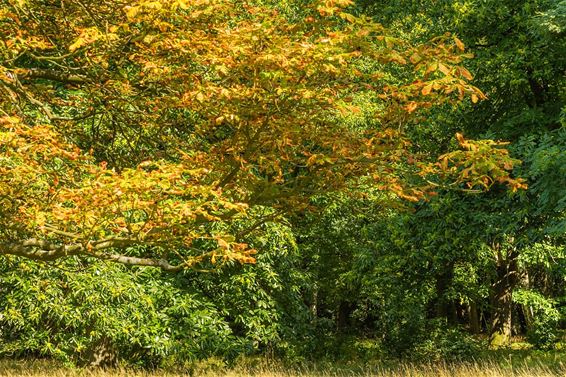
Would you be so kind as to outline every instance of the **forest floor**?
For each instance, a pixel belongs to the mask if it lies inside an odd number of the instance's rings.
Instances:
[[[544,358],[526,359],[521,362],[511,362],[502,360],[467,363],[448,364],[444,363],[414,364],[405,364],[401,363],[385,365],[349,364],[333,364],[315,365],[299,368],[288,368],[281,365],[266,364],[261,366],[249,367],[242,366],[229,369],[214,367],[198,367],[189,372],[145,371],[127,369],[99,370],[70,369],[48,361],[12,360],[0,360],[0,376],[6,377],[143,377],[219,376],[232,377],[246,376],[265,377],[339,377],[343,376],[408,377],[549,377],[559,376],[566,377],[566,355],[558,356],[554,355],[550,361]]]
[[[536,351],[502,351],[492,351],[475,362],[448,363],[440,362],[432,362],[416,364],[391,361],[387,362],[373,361],[366,363],[360,362],[307,364],[301,367],[289,367],[260,358],[246,359],[233,368],[226,368],[220,360],[214,359],[198,363],[185,372],[157,371],[148,371],[128,369],[96,370],[69,368],[48,360],[0,360],[0,377],[152,377],[211,376],[228,377],[253,376],[258,377],[365,377],[498,377],[566,377],[566,354],[565,350],[548,352]]]

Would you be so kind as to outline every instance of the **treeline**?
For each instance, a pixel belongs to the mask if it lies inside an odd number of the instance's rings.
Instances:
[[[198,109],[183,110],[167,96],[177,97],[188,78],[158,71],[167,66],[167,38],[146,51],[163,60],[163,67],[150,66],[141,79],[118,89],[100,81],[104,75],[131,76],[139,73],[113,55],[119,48],[112,44],[109,66],[87,54],[81,62],[101,76],[81,76],[91,87],[81,89],[78,76],[63,84],[61,77],[39,79],[57,81],[49,107],[75,118],[76,128],[66,129],[62,114],[50,114],[53,128],[67,130],[66,139],[90,151],[94,162],[109,161],[115,177],[132,162],[151,157],[204,164],[210,168],[174,175],[193,184],[211,171],[222,187],[173,194],[201,207],[190,215],[192,228],[187,232],[183,218],[162,217],[144,242],[128,240],[128,256],[162,268],[131,266],[82,255],[39,261],[12,255],[0,259],[0,355],[7,357],[52,357],[71,363],[115,363],[155,367],[178,367],[215,356],[230,362],[247,355],[263,355],[291,361],[396,358],[431,360],[472,358],[484,349],[510,346],[512,341],[541,350],[565,347],[566,303],[566,0],[361,1],[344,4],[349,13],[340,22],[370,18],[390,32],[387,44],[424,44],[438,36],[456,42],[453,50],[429,52],[425,76],[453,68],[461,81],[444,96],[453,95],[473,76],[470,100],[425,100],[446,82],[439,76],[415,90],[423,98],[413,101],[408,88],[398,89],[399,97],[375,97],[351,87],[344,103],[352,113],[330,121],[327,113],[307,113],[310,106],[326,108],[338,92],[317,96],[334,81],[326,81],[327,67],[314,71],[316,85],[286,89],[288,77],[255,73],[229,59],[222,62],[226,71],[239,69],[237,77],[206,70],[217,50],[190,68],[195,82],[210,80],[210,91],[229,81],[231,91],[244,90],[243,80],[250,77],[269,94],[258,107],[244,98],[221,100],[223,92],[196,101]],[[397,130],[408,142],[393,149],[383,140],[374,143],[392,152],[383,161],[372,160],[375,150],[364,150],[375,170],[367,168],[345,149],[350,141],[363,149],[363,139],[347,140],[352,130],[367,132],[374,127]],[[296,33],[288,44],[317,33],[310,1],[260,3],[277,12],[272,16],[305,23],[305,30],[285,27],[264,38],[280,39],[289,32]],[[354,60],[351,74],[359,79],[378,65],[386,88],[415,77],[404,66],[380,67],[396,61],[421,58],[388,56],[384,61]],[[493,160],[495,141],[470,147],[474,154],[457,167],[461,180],[444,179],[442,165],[461,157],[450,153],[464,143],[455,134],[471,139],[503,141],[511,159]],[[18,193],[5,194],[1,235],[8,240],[35,233],[19,223]],[[66,58],[32,58],[24,51],[17,58],[4,56],[2,66],[11,73],[13,61],[28,67],[52,68]],[[242,131],[237,116],[254,125],[270,120],[283,130],[301,124],[300,132],[270,130],[273,138]],[[7,93],[27,98],[26,119],[48,118],[30,96],[5,84]],[[467,71],[445,66],[442,59],[465,45]],[[141,25],[154,7],[127,7],[132,24]],[[168,171],[160,163],[141,165],[138,181],[153,179],[152,172]],[[63,157],[43,164],[87,176],[91,170],[73,170]],[[137,41],[128,41],[119,52],[141,60],[133,46],[156,30],[150,29]],[[331,131],[344,136],[340,142],[327,142],[320,124],[337,123]],[[498,161],[522,181],[498,180]],[[189,153],[169,157],[177,148],[210,152],[210,161]],[[164,114],[150,111],[142,118],[136,109],[153,100],[152,107],[165,106]],[[428,176],[417,173],[415,160],[438,167]],[[307,120],[272,112],[271,105],[306,115]],[[285,89],[303,95],[298,104],[283,101]],[[180,255],[176,250],[206,250],[206,257]],[[79,111],[65,109],[65,100],[84,107],[84,124]],[[366,50],[365,40],[343,40],[339,43],[360,43],[350,53]],[[167,187],[163,187],[140,201],[160,200]],[[165,36],[180,19],[156,26]],[[75,51],[92,42],[96,36],[85,34]],[[211,129],[198,128],[207,116],[215,117]],[[135,221],[127,220],[113,231],[120,235]],[[215,113],[217,105],[229,107],[236,115]],[[172,243],[159,243],[151,237],[162,232]],[[103,243],[85,242],[82,249],[90,251]],[[229,29],[231,10],[221,9],[222,14]],[[71,61],[67,72],[80,72],[81,67]],[[70,193],[59,208],[72,208]],[[233,43],[260,43],[245,36]],[[9,157],[9,144],[2,144],[0,152]],[[48,241],[61,234],[48,229]],[[130,208],[128,217],[145,216]],[[146,77],[161,74],[155,85]],[[186,269],[173,265],[180,261],[191,265]],[[79,218],[64,222],[75,228]],[[380,174],[377,184],[366,178]],[[320,14],[337,11],[329,5]],[[175,12],[191,4],[178,3]],[[41,150],[33,158],[45,161]],[[75,177],[68,187],[80,187]],[[301,140],[301,131],[314,133]],[[409,189],[396,189],[400,181]],[[75,236],[59,229],[67,239]],[[98,84],[109,93],[100,94]]]

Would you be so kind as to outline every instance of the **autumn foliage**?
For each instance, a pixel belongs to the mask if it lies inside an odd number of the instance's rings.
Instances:
[[[173,271],[192,267],[204,260],[254,262],[252,251],[231,228],[232,221],[248,218],[256,224],[283,213],[306,209],[310,198],[324,192],[359,189],[360,181],[409,200],[419,200],[436,187],[430,180],[446,177],[461,186],[488,188],[497,182],[521,189],[522,181],[510,178],[509,173],[515,163],[498,144],[458,139],[465,150],[444,155],[439,161],[418,155],[404,130],[434,106],[469,99],[475,103],[485,95],[469,83],[473,76],[461,63],[470,56],[459,39],[448,34],[418,47],[389,36],[382,26],[346,12],[351,0],[315,1],[301,7],[301,17],[254,1],[206,0],[112,1],[105,2],[10,0],[0,7],[0,252],[47,260],[73,255],[92,256],[127,264],[156,266]],[[270,209],[265,219],[249,209],[259,206]],[[365,98],[375,111],[362,108],[356,98]],[[364,119],[354,125],[346,120],[351,116]]]

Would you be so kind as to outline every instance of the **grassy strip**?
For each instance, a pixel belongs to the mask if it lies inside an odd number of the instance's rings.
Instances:
[[[239,366],[232,369],[218,368],[210,368],[205,365],[197,366],[190,371],[180,372],[156,371],[144,371],[128,369],[97,370],[75,369],[66,368],[53,362],[37,360],[21,360],[17,361],[3,360],[0,364],[0,376],[11,377],[119,377],[160,377],[195,376],[222,376],[229,377],[246,376],[269,377],[316,377],[368,376],[383,377],[533,377],[550,377],[559,376],[566,377],[566,365],[561,362],[547,365],[540,363],[533,363],[526,360],[522,363],[512,363],[492,361],[450,364],[446,363],[415,364],[403,363],[376,365],[339,365],[335,364],[313,365],[289,368],[282,365],[266,362],[250,366]]]

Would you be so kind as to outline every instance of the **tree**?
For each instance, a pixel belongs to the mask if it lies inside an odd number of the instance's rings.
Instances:
[[[534,291],[540,290],[540,284],[534,281],[526,282],[531,272],[523,260],[535,250],[539,252],[538,259],[544,260],[551,249],[557,261],[562,258],[557,245],[564,245],[564,197],[563,172],[559,166],[563,159],[565,98],[564,94],[565,50],[565,1],[463,1],[441,2],[424,1],[360,2],[366,12],[404,36],[413,40],[422,40],[447,31],[456,32],[459,38],[469,46],[475,57],[467,67],[476,75],[474,83],[486,93],[488,99],[473,107],[465,104],[456,111],[448,112],[442,109],[431,116],[419,132],[427,137],[431,149],[446,146],[452,135],[443,131],[449,128],[475,138],[498,138],[510,141],[509,149],[513,156],[525,162],[515,173],[527,179],[530,189],[518,196],[510,197],[505,190],[497,190],[472,197],[464,197],[453,192],[443,192],[441,200],[420,212],[436,212],[437,235],[457,233],[456,241],[462,241],[461,234],[473,235],[464,238],[464,243],[470,245],[478,241],[488,248],[489,269],[477,268],[480,280],[491,281],[489,312],[492,343],[507,343],[510,339],[514,309],[513,292],[523,285]],[[455,250],[443,253],[453,264],[465,261],[469,255],[449,255],[464,250],[470,251],[465,245],[457,244]],[[487,262],[486,258],[477,258],[476,268]],[[468,219],[463,224],[453,218]],[[543,274],[552,270],[549,265]]]
[[[447,36],[413,47],[388,35],[381,26],[343,11],[351,0],[318,1],[302,7],[304,18],[294,22],[284,10],[251,2],[181,0],[94,2],[25,0],[4,2],[1,11],[0,75],[1,116],[0,121],[0,253],[48,261],[69,256],[93,257],[130,265],[156,266],[172,272],[191,267],[205,260],[253,262],[253,250],[240,240],[250,230],[230,231],[232,221],[247,217],[253,220],[250,229],[289,210],[303,209],[313,195],[342,189],[362,178],[383,190],[416,200],[431,187],[407,184],[406,176],[425,175],[449,168],[447,157],[442,165],[423,161],[410,150],[402,125],[434,105],[470,96],[474,102],[484,94],[466,82],[472,77],[460,64],[467,56],[459,39]],[[480,148],[461,139],[468,151],[453,154],[454,168],[465,164],[469,183],[487,186],[496,181],[520,187],[522,182],[510,178],[508,171],[515,162],[502,150],[485,143]],[[368,126],[352,127],[343,117],[361,110],[349,101],[365,95],[379,109]],[[261,205],[273,210],[253,218],[250,208]],[[492,151],[497,164],[485,165]],[[388,79],[395,70],[403,72],[394,80]]]

